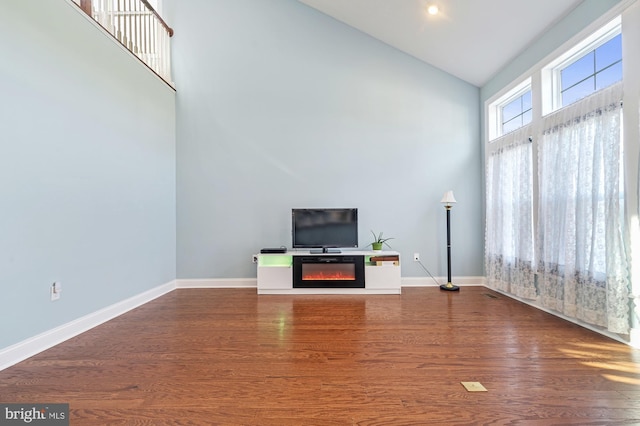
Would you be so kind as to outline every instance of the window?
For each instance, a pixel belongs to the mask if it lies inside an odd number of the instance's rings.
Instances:
[[[488,117],[490,121],[490,125],[488,126],[489,140],[493,140],[506,134],[512,132],[529,124],[532,120],[532,103],[531,80],[528,79],[515,86],[489,105],[488,110]]]
[[[541,70],[542,96],[542,114],[546,115],[575,102],[602,89],[622,80],[622,49],[621,18],[617,17],[555,59]]]
[[[529,89],[528,91],[502,107],[502,134],[505,134],[515,130],[531,122],[532,117],[531,92]]]
[[[616,82],[622,80],[622,56],[621,33],[617,36],[589,52],[564,68],[560,70],[560,90],[562,102],[562,106],[568,105]]]
[[[549,63],[537,65],[524,80],[507,87],[486,104],[486,125],[488,142],[485,149],[485,266],[488,286],[538,303],[545,308],[616,333],[628,333],[629,327],[628,279],[624,215],[624,165],[622,133],[622,47],[621,20],[619,16],[566,50]]]

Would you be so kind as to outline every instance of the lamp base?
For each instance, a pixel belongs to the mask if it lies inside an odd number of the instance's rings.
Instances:
[[[441,290],[452,291],[459,291],[460,289],[460,287],[452,284],[453,283],[449,282],[446,284],[439,285]]]

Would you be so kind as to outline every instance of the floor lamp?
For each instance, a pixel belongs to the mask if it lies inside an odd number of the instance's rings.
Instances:
[[[459,291],[459,286],[452,285],[451,266],[451,246],[450,223],[450,215],[452,204],[456,203],[453,193],[454,192],[450,190],[445,193],[441,201],[443,203],[446,210],[447,236],[447,283],[440,285],[441,290],[454,291]]]

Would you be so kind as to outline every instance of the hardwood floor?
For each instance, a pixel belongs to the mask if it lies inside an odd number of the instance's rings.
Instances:
[[[441,425],[615,425],[640,424],[640,376],[639,351],[480,287],[463,287],[459,293],[444,292],[435,287],[403,289],[402,295],[304,296],[258,296],[254,289],[181,289],[171,293],[21,363],[0,372],[0,402],[57,402],[70,404],[71,425]],[[488,392],[467,392],[461,381],[480,381]]]

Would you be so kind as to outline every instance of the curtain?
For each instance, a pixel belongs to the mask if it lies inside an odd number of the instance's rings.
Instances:
[[[539,188],[536,251],[540,303],[545,307],[616,333],[629,333],[629,288],[628,263],[623,234],[623,214],[621,116],[622,87],[620,83],[592,95],[551,115],[543,117],[542,132],[538,147],[538,172]]]
[[[530,125],[508,134],[493,142],[487,157],[486,170],[486,216],[485,239],[485,267],[488,287],[508,292],[525,299],[533,299],[537,297],[534,279],[533,248],[533,212],[532,150]]]

